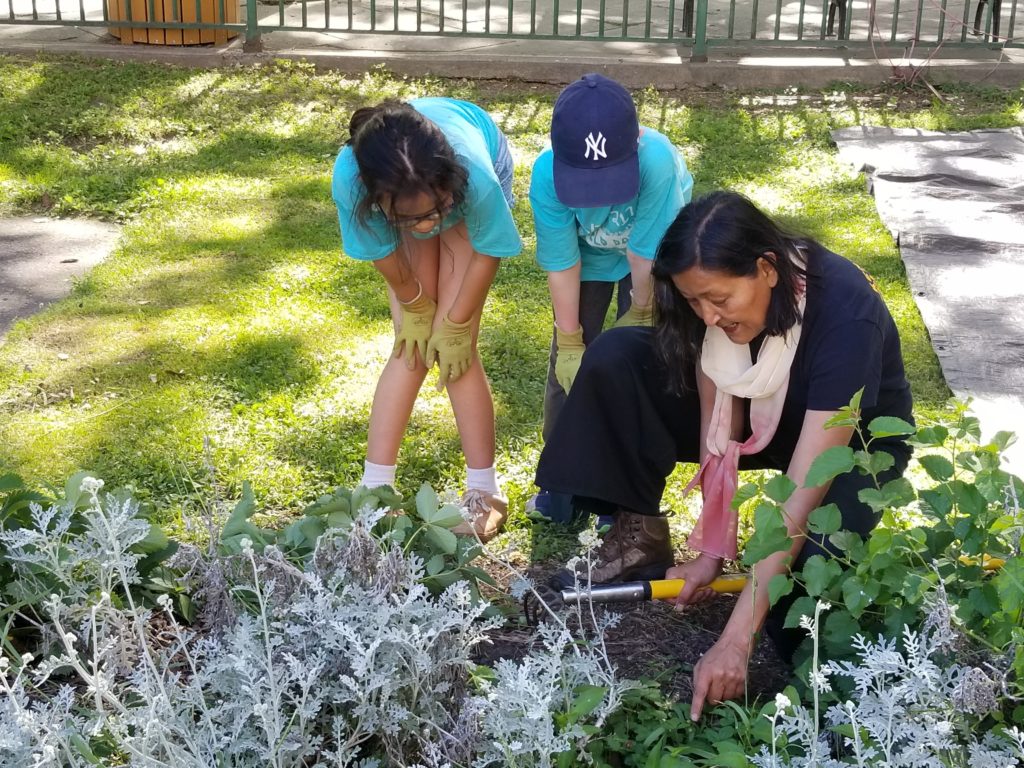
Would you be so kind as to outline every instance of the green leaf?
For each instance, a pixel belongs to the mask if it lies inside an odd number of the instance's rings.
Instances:
[[[153,553],[162,551],[167,549],[171,542],[165,531],[159,526],[151,523],[148,533],[142,540],[131,547],[131,551],[138,553]]]
[[[926,511],[940,520],[944,519],[951,511],[953,507],[953,502],[951,492],[946,486],[934,489],[920,492],[920,497]]]
[[[837,413],[828,419],[825,424],[826,429],[838,427],[845,427],[856,428],[860,421],[860,404],[863,393],[863,387],[852,396],[849,404],[840,408]]]
[[[831,503],[824,506],[818,507],[811,512],[808,518],[808,526],[810,531],[817,534],[829,534],[834,533],[839,530],[842,522],[841,512],[836,504]]]
[[[764,490],[766,495],[778,504],[784,504],[796,489],[796,484],[789,477],[784,474],[780,474],[770,480],[765,486]]]
[[[840,550],[846,553],[849,558],[855,562],[859,562],[863,559],[866,552],[864,541],[860,535],[854,532],[846,530],[842,530],[829,536],[829,542]]]
[[[894,466],[895,462],[893,455],[885,451],[877,451],[870,454],[867,464],[864,468],[874,477],[876,477]]]
[[[69,736],[68,742],[74,750],[83,759],[89,764],[96,765],[102,765],[100,758],[96,756],[87,740],[79,734],[74,733]]]
[[[873,581],[865,582],[857,577],[850,577],[845,580],[842,585],[843,600],[846,607],[855,618],[860,616],[878,595],[879,589],[877,582]]]
[[[781,597],[788,595],[793,592],[794,582],[787,574],[775,574],[769,582],[768,590],[770,606],[774,606]]]
[[[995,433],[990,443],[998,452],[1002,452],[1016,443],[1017,437],[1015,432],[1002,430]]]
[[[353,491],[351,498],[351,511],[353,515],[357,515],[367,509],[377,510],[381,509],[396,510],[401,508],[402,496],[394,491],[390,486],[380,486],[370,489],[360,486]]]
[[[662,726],[653,730],[643,742],[644,747],[649,747],[656,740],[661,739],[658,743],[649,753],[643,768],[661,768],[661,759],[665,741],[665,728]]]
[[[575,689],[573,701],[568,713],[568,723],[573,724],[590,714],[601,704],[608,691],[606,687],[590,685],[581,685]]]
[[[812,598],[808,596],[802,596],[795,601],[787,613],[784,624],[784,628],[794,628],[799,627],[801,617],[806,615],[813,618],[816,606],[816,601]]]
[[[837,606],[833,606],[832,610],[823,615],[824,625],[822,632],[823,637],[828,645],[833,648],[839,647],[847,651],[850,647],[850,641],[853,636],[862,632],[860,625],[847,611]]]
[[[9,473],[0,476],[0,493],[8,492],[14,490],[19,490],[24,488],[24,483],[21,477],[13,473]]]
[[[968,603],[983,617],[987,619],[989,618],[1000,609],[1000,604],[998,591],[996,586],[991,583],[986,583],[972,590],[968,594]]]
[[[445,559],[443,554],[438,553],[425,562],[425,570],[428,575],[435,576],[443,570],[445,566]]]
[[[321,515],[329,516],[334,513],[344,513],[351,516],[351,492],[346,488],[339,487],[331,493],[320,497],[302,510],[302,516]]]
[[[951,461],[944,456],[936,455],[926,455],[924,456],[918,456],[918,461],[932,479],[941,482],[950,479],[954,473],[954,467]]]
[[[949,430],[944,426],[940,425],[923,427],[918,430],[912,441],[923,447],[942,447],[948,438],[949,434]]]
[[[975,517],[982,515],[987,509],[988,503],[977,488],[972,484],[966,483],[962,481],[956,481],[951,484],[955,503],[960,512]]]
[[[457,545],[457,536],[448,529],[428,524],[425,528],[424,535],[431,544],[445,554],[451,555],[455,553]]]
[[[326,515],[327,527],[334,529],[348,530],[353,525],[353,519],[348,510],[339,508]]]
[[[913,435],[916,431],[916,427],[903,420],[896,417],[888,416],[880,416],[872,420],[868,425],[868,429],[874,438],[880,438],[905,435]]]
[[[884,484],[881,489],[883,493],[888,497],[888,506],[894,508],[902,508],[917,500],[917,496],[916,492],[909,480],[902,476],[889,481]]]
[[[994,579],[993,583],[997,591],[1002,609],[1007,612],[1014,613],[1021,610],[1024,605],[1024,558],[1019,556],[1007,560]]]
[[[221,532],[221,541],[238,536],[247,535],[256,543],[265,542],[264,532],[251,523],[248,519],[256,512],[255,500],[251,486],[248,481],[244,481],[240,500],[236,504],[229,516]]]
[[[430,522],[437,514],[440,504],[436,493],[427,483],[423,483],[417,492],[415,498],[416,510],[418,515],[425,521]]]
[[[759,487],[753,483],[743,483],[737,490],[731,502],[732,509],[739,510],[740,506],[747,501],[757,496],[759,492]]]
[[[807,560],[802,571],[802,575],[807,592],[812,597],[817,597],[827,591],[831,584],[837,580],[842,573],[840,565],[834,559],[827,559],[820,555],[813,555]]]
[[[462,567],[461,571],[467,576],[469,576],[480,582],[493,586],[497,586],[497,582],[495,580],[490,574],[478,567],[466,565]]]
[[[854,466],[853,450],[848,446],[833,446],[821,453],[813,462],[807,474],[804,485],[809,488],[820,486],[839,475],[850,471]]]
[[[750,566],[777,552],[788,550],[792,543],[784,523],[781,510],[776,506],[762,502],[756,508],[754,518],[754,532],[747,543],[742,558],[743,564]]]
[[[464,522],[464,520],[461,509],[457,506],[453,504],[446,504],[436,509],[428,516],[424,514],[423,519],[433,525],[445,528],[452,528]]]
[[[731,751],[721,752],[714,757],[713,765],[722,768],[748,768],[751,764],[743,752]]]

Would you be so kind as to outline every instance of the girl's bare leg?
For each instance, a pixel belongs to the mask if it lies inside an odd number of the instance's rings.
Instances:
[[[404,357],[390,357],[378,381],[372,404],[368,430],[367,461],[381,465],[396,465],[402,439],[410,418],[415,401],[427,372],[424,363],[418,354],[414,370],[407,369]],[[436,301],[438,297],[438,261],[440,237],[423,240],[405,236],[398,247],[406,249],[409,263],[426,294]],[[388,290],[394,324],[397,330],[401,316],[400,306],[390,287]]]

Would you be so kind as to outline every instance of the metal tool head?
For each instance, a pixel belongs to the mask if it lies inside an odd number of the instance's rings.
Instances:
[[[586,601],[597,603],[622,602],[638,602],[650,599],[651,595],[650,582],[641,581],[601,585],[582,586],[578,589],[572,588],[561,590],[560,597],[563,604],[570,605]]]
[[[538,584],[533,590],[527,591],[523,599],[523,608],[526,621],[529,626],[536,626],[551,614],[564,607],[564,603],[558,591],[545,584]]]

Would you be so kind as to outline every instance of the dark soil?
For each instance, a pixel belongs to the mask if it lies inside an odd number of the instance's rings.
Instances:
[[[697,660],[713,645],[728,620],[737,598],[731,595],[722,595],[704,604],[693,606],[682,612],[675,611],[672,605],[661,601],[595,606],[595,611],[605,610],[620,614],[620,622],[606,633],[605,642],[619,675],[624,678],[657,680],[666,696],[688,702],[692,693],[692,669]],[[502,658],[516,660],[522,658],[531,650],[537,637],[535,628],[529,626],[522,611],[509,606],[510,619],[503,628],[492,633],[489,644],[478,648],[476,662],[492,665]],[[750,698],[770,696],[783,689],[790,679],[791,670],[777,655],[770,640],[762,637],[750,662],[748,692]],[[544,584],[557,565],[531,567],[528,575],[538,584]]]

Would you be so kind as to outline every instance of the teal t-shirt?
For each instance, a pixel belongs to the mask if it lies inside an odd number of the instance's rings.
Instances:
[[[571,208],[561,203],[555,194],[552,165],[553,157],[550,147],[544,150],[534,163],[530,189],[530,199],[536,231],[536,260],[545,271],[562,271],[581,261],[581,281],[617,281],[629,273],[627,249],[646,259],[653,259],[662,236],[681,208],[691,200],[693,181],[682,155],[662,133],[642,126],[639,141],[640,187],[636,198],[624,204],[597,208]]]
[[[440,128],[468,171],[468,182],[464,203],[446,216],[440,227],[442,231],[465,219],[470,242],[476,252],[495,257],[515,256],[521,251],[522,242],[494,167],[504,140],[493,120],[483,109],[471,103],[454,99],[437,97],[412,100],[410,105]],[[382,213],[375,212],[363,223],[353,214],[357,204],[365,193],[351,147],[345,146],[335,162],[332,183],[332,195],[338,210],[344,251],[355,259],[371,261],[385,257],[397,248],[399,237]],[[409,233],[414,236],[428,237],[432,236]]]

